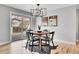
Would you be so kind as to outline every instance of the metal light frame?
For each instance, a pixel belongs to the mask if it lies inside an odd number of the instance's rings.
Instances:
[[[33,16],[46,16],[47,14],[47,8],[39,8],[39,5],[41,4],[37,4],[37,8],[35,9],[30,9],[31,12]]]

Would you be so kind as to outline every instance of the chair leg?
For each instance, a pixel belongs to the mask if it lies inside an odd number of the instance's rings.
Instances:
[[[50,48],[51,50],[50,45],[50,41],[48,41],[49,47],[49,54],[50,52]]]
[[[27,40],[26,47],[27,49],[28,46],[28,42]]]
[[[32,42],[32,46],[31,51],[33,51],[33,40]]]
[[[46,44],[49,42],[45,41],[45,45]]]
[[[52,39],[52,43],[54,47],[54,43]]]
[[[42,50],[42,39],[41,41],[41,52]]]

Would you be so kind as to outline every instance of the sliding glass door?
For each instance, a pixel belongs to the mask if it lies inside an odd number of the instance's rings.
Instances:
[[[12,36],[11,40],[14,41],[21,40],[25,39],[26,34],[25,33],[28,28],[30,28],[31,24],[31,22],[30,17],[25,16],[23,15],[12,13],[11,14],[11,38]]]

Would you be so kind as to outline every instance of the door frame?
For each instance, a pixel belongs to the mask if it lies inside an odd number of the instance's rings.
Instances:
[[[12,20],[12,17],[11,19],[12,15],[12,14],[19,15],[23,17],[27,17],[30,18],[30,23],[32,21],[31,18],[31,16],[29,15],[27,15],[15,12],[11,11],[10,12],[10,42],[12,42],[12,37],[11,33],[12,31],[11,27],[12,23],[11,24]],[[31,26],[31,25],[30,24],[30,26]]]

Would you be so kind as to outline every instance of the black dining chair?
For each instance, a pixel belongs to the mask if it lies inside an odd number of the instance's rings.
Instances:
[[[44,29],[43,32],[48,32],[48,30],[46,29]],[[44,37],[45,39],[46,35],[42,35],[42,39]]]
[[[46,34],[42,37],[44,38],[41,38],[42,43],[45,42],[44,45],[41,46],[49,46],[50,45],[50,41],[48,35]]]
[[[26,37],[27,41],[26,44],[26,48],[29,46],[30,38],[31,33],[30,35],[31,31],[34,31],[32,29],[28,29],[26,32]]]
[[[48,30],[46,29],[42,30],[48,32]]]
[[[31,34],[31,38],[30,43],[32,43],[28,45],[32,47],[31,51],[33,51],[33,47],[35,46],[39,46],[39,38],[37,37],[38,36],[33,33],[29,33]]]
[[[26,36],[27,40],[26,45],[26,49],[29,45],[30,39],[30,31],[26,31]]]
[[[42,40],[45,41],[46,45],[49,40],[48,38],[49,34],[44,34],[46,35],[42,35]],[[44,29],[43,32],[50,32],[46,29]]]
[[[39,40],[37,36],[34,36],[36,35],[29,31],[26,32],[27,37],[26,48],[33,47],[31,49],[32,52],[33,50],[34,45],[35,46],[39,46],[40,45],[34,42],[39,42]],[[28,47],[28,46],[29,46],[30,47]]]
[[[50,36],[49,35],[50,41],[52,41],[53,46],[54,48],[54,43],[53,39],[55,32],[49,32]]]
[[[41,51],[43,51],[45,53],[50,53],[50,48],[51,50],[50,44],[50,40],[48,34],[44,34],[43,37],[42,39],[41,37],[41,44],[42,42],[41,47]]]

